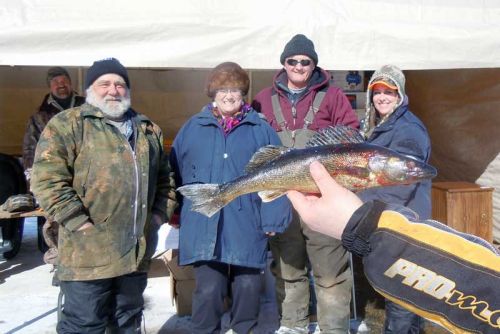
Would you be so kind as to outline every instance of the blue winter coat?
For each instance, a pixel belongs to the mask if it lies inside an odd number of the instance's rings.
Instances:
[[[395,110],[384,123],[376,127],[371,135],[368,139],[368,142],[382,146],[387,147],[405,155],[411,156],[423,161],[428,162],[431,150],[430,145],[430,140],[425,126],[408,108],[408,99],[405,95],[402,105]],[[392,204],[399,204],[408,207],[417,213],[421,219],[427,219],[431,218],[431,179],[423,182],[410,185],[394,186],[369,189],[358,194],[364,202],[376,199]]]
[[[185,198],[181,202],[179,260],[180,265],[190,264],[200,261],[214,261],[255,268],[264,268],[266,264],[267,246],[267,237],[265,232],[284,232],[291,219],[291,204],[285,196],[268,203],[263,203],[257,193],[250,193],[237,198],[210,218],[198,213],[191,211],[191,201]],[[244,168],[257,150],[266,145],[280,145],[280,141],[275,131],[252,109],[242,121],[225,137],[218,122],[206,106],[201,112],[195,115],[184,124],[175,138],[170,159],[177,178],[177,186],[195,183],[224,183],[244,174]]]

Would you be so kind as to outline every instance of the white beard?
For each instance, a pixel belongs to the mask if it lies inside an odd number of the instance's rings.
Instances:
[[[86,102],[98,108],[105,114],[107,118],[114,120],[120,120],[123,116],[131,106],[131,101],[129,91],[127,91],[127,97],[115,97],[107,96],[103,98],[98,97],[94,92],[90,86],[86,92]],[[106,102],[114,100],[116,102]]]

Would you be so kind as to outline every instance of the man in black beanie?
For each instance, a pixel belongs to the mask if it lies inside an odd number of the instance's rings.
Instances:
[[[176,205],[174,181],[163,147],[163,137],[160,128],[145,116],[137,113],[130,106],[130,85],[127,70],[117,59],[110,58],[94,62],[88,70],[85,83],[87,96],[85,104],[58,114],[47,124],[38,144],[33,167],[32,188],[43,209],[59,223],[59,239],[58,276],[64,297],[63,315],[57,326],[57,333],[104,333],[107,327],[111,333],[139,333],[144,303],[142,295],[147,283],[147,271],[151,257],[156,249],[158,229],[171,215]]]
[[[26,175],[29,181],[36,147],[40,135],[48,122],[53,116],[63,110],[79,106],[85,102],[85,98],[76,94],[72,88],[71,78],[67,70],[62,67],[50,67],[47,72],[46,81],[50,91],[44,98],[36,113],[30,117],[26,129],[23,142],[23,163]]]
[[[73,91],[71,78],[67,70],[62,67],[52,67],[47,70],[46,83],[50,90],[45,96],[37,111],[29,119],[26,128],[23,140],[23,164],[27,181],[30,181],[33,162],[36,147],[41,134],[46,125],[52,117],[63,110],[79,106],[85,102],[85,98]],[[42,229],[45,222],[45,217],[37,217],[38,235],[42,237]],[[48,247],[42,238],[38,238],[38,249],[43,252],[48,251]]]
[[[308,267],[312,268],[317,302],[318,323],[322,333],[348,333],[352,279],[348,263],[349,255],[339,241],[311,230],[299,218],[295,212],[294,218],[285,232],[274,237],[270,241],[274,262],[272,267],[276,280],[276,290],[281,318],[281,326],[277,333],[308,333],[310,290],[308,272]],[[283,145],[288,147],[303,148],[311,136],[320,129],[337,125],[346,125],[357,128],[359,124],[347,98],[340,89],[330,84],[330,75],[318,66],[318,57],[313,42],[302,34],[296,34],[285,46],[280,58],[283,68],[275,75],[272,86],[264,89],[255,96],[252,106],[258,111],[262,112],[281,138]]]

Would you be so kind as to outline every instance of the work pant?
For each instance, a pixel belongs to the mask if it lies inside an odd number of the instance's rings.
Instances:
[[[317,301],[317,311],[318,325],[323,333],[347,333],[349,327],[350,305],[352,284],[352,276],[348,261],[349,255],[338,240],[313,231],[303,224],[294,210],[294,217],[287,230],[283,233],[271,238],[270,244],[274,259],[272,270],[276,278],[276,289],[277,301],[281,317],[281,326],[303,328],[308,326],[310,291],[308,275],[307,262],[309,260],[312,270]]]
[[[260,269],[238,266],[217,262],[204,262],[195,263],[194,268],[196,287],[193,294],[192,309],[192,322],[193,324],[192,333],[219,333],[221,329],[221,319],[225,311],[225,298],[229,296],[229,288],[231,293],[231,313],[230,328],[238,334],[246,334],[257,325],[260,306],[260,296],[263,280]]]
[[[417,315],[394,303],[386,299],[385,302],[385,318],[383,334],[419,334],[421,329],[423,325],[423,319]]]
[[[147,274],[137,272],[112,278],[86,281],[60,281],[60,287],[64,295],[64,303],[62,317],[57,326],[57,334],[81,334],[85,333],[102,334],[108,328],[108,333],[117,334],[130,334],[141,333],[140,327],[144,302],[142,294],[147,284]]]

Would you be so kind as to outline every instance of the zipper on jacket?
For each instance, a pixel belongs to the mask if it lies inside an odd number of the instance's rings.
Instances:
[[[131,150],[134,161],[135,183],[136,187],[134,203],[134,217],[133,234],[135,239],[137,239],[137,219],[138,207],[139,187],[139,174],[136,155],[135,151],[132,148],[129,143],[129,146]]]
[[[138,209],[139,187],[139,168],[135,151],[130,142],[126,136],[120,132],[118,128],[112,124],[107,123],[118,132],[120,137],[126,142],[126,145],[132,156],[133,160],[134,169],[135,177],[135,187],[133,215],[133,236],[138,242],[137,233],[137,223]],[[137,131],[135,128],[133,131],[134,140],[133,142],[135,147],[137,147]],[[134,127],[133,123],[131,127]]]

